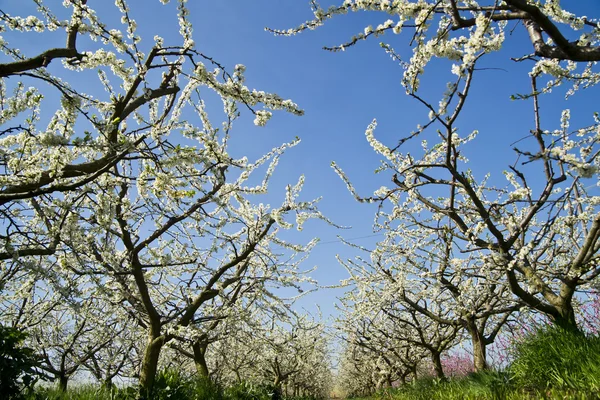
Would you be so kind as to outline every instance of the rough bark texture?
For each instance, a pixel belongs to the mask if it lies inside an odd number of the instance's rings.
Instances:
[[[208,344],[205,342],[195,341],[192,346],[194,357],[194,361],[196,369],[199,375],[204,378],[209,378],[209,372],[205,357]]]
[[[164,343],[164,338],[158,335],[154,335],[150,332],[141,367],[139,384],[140,392],[140,399],[150,399],[150,397],[154,383],[161,350]]]
[[[477,326],[476,322],[473,320],[468,320],[466,326],[467,329],[471,337],[472,346],[473,350],[473,355],[474,371],[480,371],[488,369],[486,350],[487,343],[483,333]]]
[[[486,345],[484,339],[481,334],[477,332],[471,334],[472,339],[474,370],[479,371],[485,370],[489,368],[487,361],[486,352]]]

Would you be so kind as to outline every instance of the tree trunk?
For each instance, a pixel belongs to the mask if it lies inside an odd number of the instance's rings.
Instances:
[[[580,332],[575,317],[575,312],[572,305],[571,301],[563,300],[562,304],[556,307],[558,312],[558,315],[552,317],[553,322],[558,326],[566,330],[577,332]]]
[[[533,309],[537,310],[550,318],[556,325],[568,330],[576,332],[581,332],[578,328],[572,303],[572,299],[575,292],[575,287],[568,286],[565,282],[560,289],[560,297],[551,292],[544,295],[547,303],[542,302],[538,299],[520,287],[520,285],[513,270],[507,270],[507,276],[511,291]]]
[[[280,400],[282,399],[281,388],[280,386],[274,386],[273,389],[273,393],[271,399],[274,400]]]
[[[483,333],[483,331],[478,328],[475,321],[471,319],[467,319],[466,327],[471,337],[473,352],[473,356],[474,370],[477,372],[488,369],[489,367],[487,362],[486,347],[487,345]]]
[[[116,385],[112,382],[112,378],[108,377],[107,378],[103,380],[103,386],[105,389],[112,390],[115,386]]]
[[[145,399],[150,398],[153,385],[155,380],[160,353],[164,342],[164,337],[152,333],[152,329],[150,327],[148,342],[145,350],[140,372],[139,389],[140,387],[140,398]]]
[[[478,372],[489,369],[489,366],[487,362],[486,349],[486,345],[484,341],[483,341],[481,337],[472,338],[474,371]]]
[[[272,400],[281,400],[282,398],[281,384],[282,382],[281,376],[278,375],[274,380],[273,385],[273,391]]]
[[[432,351],[431,354],[431,358],[436,376],[437,377],[441,379],[445,379],[445,374],[444,374],[442,365],[441,360],[441,353],[436,351]]]
[[[415,364],[411,367],[412,379],[414,381],[416,381],[418,378],[418,368],[417,364]]]
[[[67,391],[69,377],[65,374],[59,376],[58,381],[59,390],[64,393],[65,392]]]
[[[405,385],[407,383],[407,379],[409,375],[413,373],[413,372],[412,368],[407,368],[409,369],[404,370],[400,376],[400,383],[401,385]],[[415,373],[416,375],[416,372]]]
[[[195,341],[192,345],[194,356],[194,361],[196,369],[199,375],[203,378],[209,378],[209,370],[206,361],[206,351],[209,344],[205,341]]]

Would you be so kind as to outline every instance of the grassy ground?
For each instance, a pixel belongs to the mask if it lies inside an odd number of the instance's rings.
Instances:
[[[546,327],[514,347],[514,360],[507,370],[502,372],[492,371],[473,374],[467,377],[450,379],[446,381],[433,378],[420,379],[399,388],[383,391],[374,395],[370,399],[416,400],[475,400],[528,399],[575,400],[600,399],[600,337],[596,335],[586,335],[569,331],[554,327]]]
[[[270,387],[244,384],[223,388],[208,380],[183,378],[176,370],[168,370],[160,373],[156,380],[155,387],[151,395],[145,397],[154,400],[271,400],[273,391]],[[114,388],[110,389],[96,385],[72,385],[66,392],[62,392],[54,387],[38,387],[34,392],[27,395],[23,400],[134,400],[138,398],[137,387]]]
[[[434,379],[422,379],[398,389],[393,389],[378,393],[370,399],[417,400],[497,400],[504,399],[508,400],[527,399],[549,399],[556,400],[560,399],[579,400],[596,399],[600,398],[600,391],[565,388],[528,388],[516,385],[515,382],[511,382],[507,373],[489,372],[472,375],[461,379],[452,379],[448,381],[442,381]]]
[[[154,400],[268,400],[272,400],[271,392],[262,388],[255,388],[241,387],[229,388],[224,390],[217,388],[193,386],[189,385],[186,388],[179,387],[164,389],[156,391],[148,398]],[[115,389],[111,390],[92,385],[71,387],[64,393],[54,388],[47,388],[38,390],[33,394],[25,399],[29,400],[133,400],[137,399],[137,393],[135,388]]]
[[[222,388],[208,380],[188,379],[182,378],[176,370],[162,372],[158,378],[153,393],[145,398],[155,400],[273,400],[273,388],[265,386],[258,386],[247,384],[240,384],[232,387]],[[108,389],[97,385],[74,385],[65,392],[61,392],[56,387],[38,387],[34,392],[25,396],[23,400],[138,400],[138,393],[135,387],[117,388]],[[281,400],[310,400],[307,398],[281,398]]]

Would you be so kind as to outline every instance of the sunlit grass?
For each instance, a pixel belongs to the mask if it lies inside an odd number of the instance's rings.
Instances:
[[[516,345],[514,361],[510,367],[510,371],[518,385],[528,389],[542,389],[549,388],[565,390],[586,391],[600,393],[600,337],[566,330],[556,327],[548,327],[539,330],[536,334],[527,338],[522,342]]]
[[[471,374],[467,376],[441,380],[437,378],[422,378],[398,388],[382,391],[371,397],[376,399],[405,400],[512,400],[522,399],[575,400],[600,399],[600,335],[587,335],[551,326],[541,329],[514,346],[513,355],[513,363],[504,371],[489,371]]]

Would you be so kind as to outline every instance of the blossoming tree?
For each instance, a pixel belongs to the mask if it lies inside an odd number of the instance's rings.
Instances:
[[[142,42],[126,1],[116,1],[115,5],[122,18],[123,30],[107,28],[86,0],[74,0],[63,3],[71,13],[70,19],[60,19],[54,11],[39,1],[32,1],[38,14],[23,17],[5,7],[1,14],[2,30],[8,33],[1,41],[1,49],[5,58],[0,65],[2,100],[2,170],[0,198],[7,227],[4,236],[5,245],[0,257],[4,260],[19,256],[54,254],[69,209],[78,204],[62,204],[65,209],[55,221],[43,214],[36,205],[36,198],[79,189],[107,172],[124,159],[152,151],[148,146],[157,137],[165,137],[178,125],[181,106],[173,113],[176,99],[187,99],[190,93],[182,93],[181,84],[184,79],[194,82],[189,91],[203,85],[227,99],[253,107],[260,103],[266,105],[264,110],[251,110],[256,116],[255,124],[264,125],[271,115],[270,109],[284,109],[295,114],[302,114],[295,104],[275,95],[248,89],[243,83],[243,66],[239,66],[234,76],[227,74],[218,64],[195,49],[185,2],[181,1],[178,7],[181,43],[173,46],[164,44],[164,40],[157,36],[152,46]],[[65,31],[64,47],[52,47],[38,54],[27,54],[9,43],[17,35],[33,35],[58,30]],[[107,92],[106,96],[86,92],[84,80],[94,76],[94,71]],[[43,107],[53,108],[60,99],[60,103],[44,126],[48,113]],[[89,46],[86,36],[94,42],[100,41],[102,46]],[[33,224],[28,221],[38,218],[44,223]],[[60,63],[63,71],[56,71]]]
[[[93,6],[109,7],[84,0],[68,0],[63,3],[70,15],[66,20],[40,1],[33,1],[36,15],[19,16],[20,8],[0,12],[3,31],[8,31],[0,46],[5,55],[0,66],[2,113],[0,198],[3,208],[3,251],[0,257],[8,267],[2,278],[9,282],[19,273],[82,307],[72,320],[81,334],[102,325],[82,297],[91,294],[116,315],[128,315],[146,335],[138,372],[141,395],[151,392],[164,344],[175,343],[197,346],[209,326],[227,314],[225,310],[246,296],[276,296],[273,287],[299,287],[310,280],[297,267],[316,240],[304,246],[290,244],[279,238],[279,229],[301,228],[308,218],[323,218],[313,201],[299,201],[303,177],[282,191],[282,204],[275,208],[253,200],[267,193],[269,181],[282,153],[300,140],[278,146],[256,160],[230,155],[228,146],[233,124],[244,108],[255,116],[255,125],[264,126],[275,109],[301,115],[302,111],[293,103],[274,94],[250,89],[244,84],[244,65],[236,65],[232,73],[196,49],[185,0],[176,3],[181,42],[168,44],[157,35],[151,43],[142,40],[127,1],[117,0],[113,10],[121,16],[121,29],[113,29],[101,20]],[[66,32],[66,46],[49,48],[38,54],[27,54],[9,43],[14,37],[58,30]],[[111,377],[118,366],[102,351],[108,342],[76,359],[76,369],[87,363],[97,376]],[[223,123],[217,127],[209,121],[204,100],[216,95],[223,103]],[[85,92],[93,78],[107,94]],[[107,371],[99,371],[102,358]],[[9,292],[14,298],[20,290]]]
[[[226,384],[239,384],[243,382],[271,387],[278,395],[323,398],[328,396],[332,388],[332,383],[329,339],[324,322],[316,322],[308,315],[300,315],[288,309],[284,309],[277,313],[265,313],[258,309],[246,318],[243,324],[236,324],[237,332],[216,342],[210,350],[216,355],[213,360],[215,379]]]
[[[361,263],[351,260],[343,262],[353,278],[349,282],[360,286],[366,283],[377,289],[379,296],[388,298],[400,305],[440,324],[464,330],[470,338],[475,371],[487,368],[486,347],[494,342],[495,338],[512,314],[520,309],[520,303],[514,301],[508,286],[503,280],[503,275],[489,265],[490,259],[480,259],[478,255],[457,256],[459,247],[455,246],[453,238],[444,230],[438,231],[410,229],[405,224],[398,224],[392,228],[388,225],[386,240],[378,242],[376,250],[370,252],[370,258]],[[381,224],[386,224],[395,219],[387,217]],[[367,289],[362,289],[360,293],[368,293]],[[377,294],[370,299],[378,299]],[[383,310],[390,305],[382,305]],[[368,297],[361,301],[370,301]]]
[[[314,18],[293,29],[272,31],[281,35],[290,35],[321,26],[330,19],[349,12],[368,11],[386,14],[380,25],[367,27],[344,44],[327,48],[333,51],[348,49],[363,40],[389,34],[406,34],[408,47],[398,51],[388,42],[380,45],[404,70],[402,81],[404,91],[429,112],[429,117],[413,131],[404,135],[394,144],[385,144],[375,138],[376,120],[366,130],[367,140],[383,160],[380,170],[389,172],[391,187],[383,187],[368,199],[358,196],[340,167],[334,167],[360,201],[381,201],[392,209],[381,219],[392,219],[391,225],[382,227],[401,241],[404,230],[394,230],[394,220],[414,228],[431,232],[445,231],[456,239],[453,249],[480,259],[480,264],[501,274],[504,282],[518,300],[549,317],[562,326],[577,329],[573,299],[576,293],[594,284],[599,274],[600,222],[597,197],[589,189],[597,181],[599,120],[597,115],[590,116],[591,123],[571,128],[569,109],[558,116],[541,112],[541,103],[555,100],[559,87],[573,101],[582,89],[594,86],[600,78],[596,65],[600,53],[598,21],[569,12],[556,1],[507,0],[503,1],[467,1],[349,0],[325,10],[313,1]],[[513,97],[531,104],[533,125],[523,126],[522,139],[515,148],[518,162],[506,161],[505,184],[500,183],[496,174],[489,179],[470,169],[467,157],[480,132],[461,130],[464,112],[476,99],[472,90],[478,83],[479,71],[490,54],[512,44],[506,35],[509,20],[522,25],[533,51],[514,61],[531,63],[530,85]],[[444,60],[452,77],[441,99],[433,101],[419,91],[421,81],[427,78],[426,68],[435,57]],[[423,139],[421,152],[402,152],[412,141]],[[443,255],[444,248],[430,249]],[[464,273],[464,280],[473,278]]]

